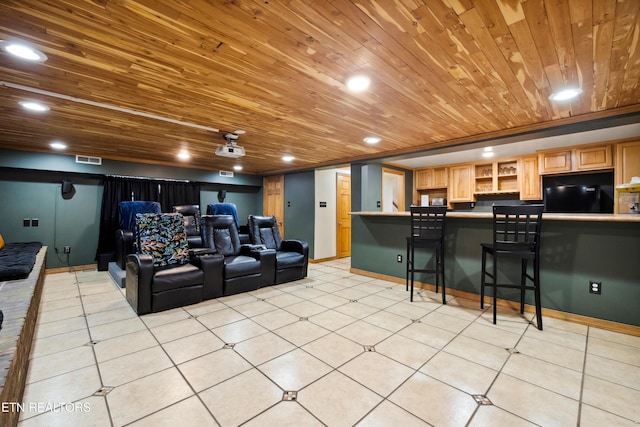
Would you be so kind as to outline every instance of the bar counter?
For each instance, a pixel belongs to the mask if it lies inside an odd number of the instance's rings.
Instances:
[[[567,213],[544,213],[542,218],[546,221],[548,220],[559,221],[578,221],[601,222],[640,222],[640,214],[589,214]],[[492,219],[492,212],[488,211],[482,212],[456,211],[447,211],[447,218],[485,218]],[[410,216],[410,211],[392,212],[366,211],[361,212],[350,212],[349,215],[372,216],[396,216],[394,217]]]
[[[640,229],[640,214],[570,214],[544,213],[543,218],[541,248],[541,292],[543,309],[612,322],[631,327],[632,333],[640,331]],[[409,212],[351,212],[352,224],[351,268],[355,271],[404,283],[405,273],[406,238],[409,234]],[[446,218],[445,233],[445,276],[448,289],[480,295],[481,243],[492,241],[492,212],[449,211]],[[516,281],[519,276],[518,265],[500,264],[499,275]],[[589,293],[589,280],[602,282],[601,295]],[[516,301],[518,291],[499,290],[499,297]],[[431,250],[417,256],[417,262],[431,262]],[[416,275],[418,282],[433,283],[433,275]],[[526,303],[533,305],[533,292],[527,292]],[[402,255],[402,262],[397,262],[397,255]]]

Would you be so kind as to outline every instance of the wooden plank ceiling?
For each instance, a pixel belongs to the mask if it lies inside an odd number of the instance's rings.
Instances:
[[[246,173],[266,174],[416,151],[561,124],[640,111],[640,1],[636,0],[223,0],[92,0],[3,0],[0,5],[0,40],[26,40],[49,56],[44,63],[25,63],[0,52],[0,147],[48,153],[51,139],[62,139],[70,146],[67,153],[225,171],[240,163]],[[224,143],[220,132],[190,127],[186,123],[223,130],[247,130],[238,141],[248,154],[237,160],[214,156],[216,145]],[[361,71],[372,78],[371,88],[362,93],[349,93],[344,80]],[[552,103],[548,95],[567,86],[581,87],[584,93],[573,102]],[[26,113],[17,103],[24,99],[37,99],[51,106],[47,114]],[[383,140],[375,146],[365,145],[362,138],[377,134]],[[175,158],[180,149],[188,149],[192,159],[182,163]],[[291,164],[282,163],[282,154],[296,156]],[[152,115],[182,123],[174,123],[147,116]]]

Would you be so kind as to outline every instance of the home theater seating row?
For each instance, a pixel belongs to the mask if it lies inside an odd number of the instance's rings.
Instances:
[[[174,213],[135,213],[134,252],[126,255],[126,296],[129,303],[138,314],[146,314],[197,303],[204,300],[255,290],[265,286],[301,279],[307,276],[308,256],[308,243],[297,240],[282,240],[274,217],[264,216],[249,216],[249,236],[250,244],[241,243],[236,217],[232,215],[200,215],[196,205],[187,207],[174,207]],[[200,231],[200,236],[193,236],[196,229]]]

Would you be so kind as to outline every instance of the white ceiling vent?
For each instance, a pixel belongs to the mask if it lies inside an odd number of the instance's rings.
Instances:
[[[223,170],[219,171],[219,175],[223,177],[232,177],[234,176],[234,172],[230,171],[221,171]]]
[[[89,156],[76,155],[76,163],[95,165],[102,165],[102,158]]]

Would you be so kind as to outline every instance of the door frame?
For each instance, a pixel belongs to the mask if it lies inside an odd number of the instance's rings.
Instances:
[[[284,175],[276,175],[272,176],[267,176],[263,177],[263,215],[272,215],[276,216],[276,218],[281,236],[284,240],[285,236],[284,209]],[[270,212],[269,207],[267,189],[267,181],[277,182],[278,187],[280,190],[280,196],[281,200],[276,204],[279,205],[275,208],[280,210],[281,215],[276,215],[280,212]],[[278,216],[282,216],[279,219]]]
[[[343,258],[351,256],[351,245],[349,241],[349,251],[348,255],[341,255],[339,249],[341,246],[341,235],[340,230],[339,223],[341,219],[339,215],[339,211],[340,199],[339,197],[340,193],[339,178],[340,176],[349,178],[349,195],[351,198],[351,174],[343,172],[336,172],[336,210],[335,214],[336,218],[336,258]],[[348,235],[351,236],[351,230]],[[349,223],[351,219],[349,216]],[[349,205],[351,204],[349,201]],[[351,226],[348,227],[351,228]]]
[[[405,211],[405,172],[399,170],[383,167],[382,170],[382,184],[381,182],[382,194],[381,198],[382,203],[381,207],[384,212],[384,196],[385,192],[384,180],[385,173],[399,176],[402,178],[401,185],[398,189],[398,205],[397,207],[399,212]]]

